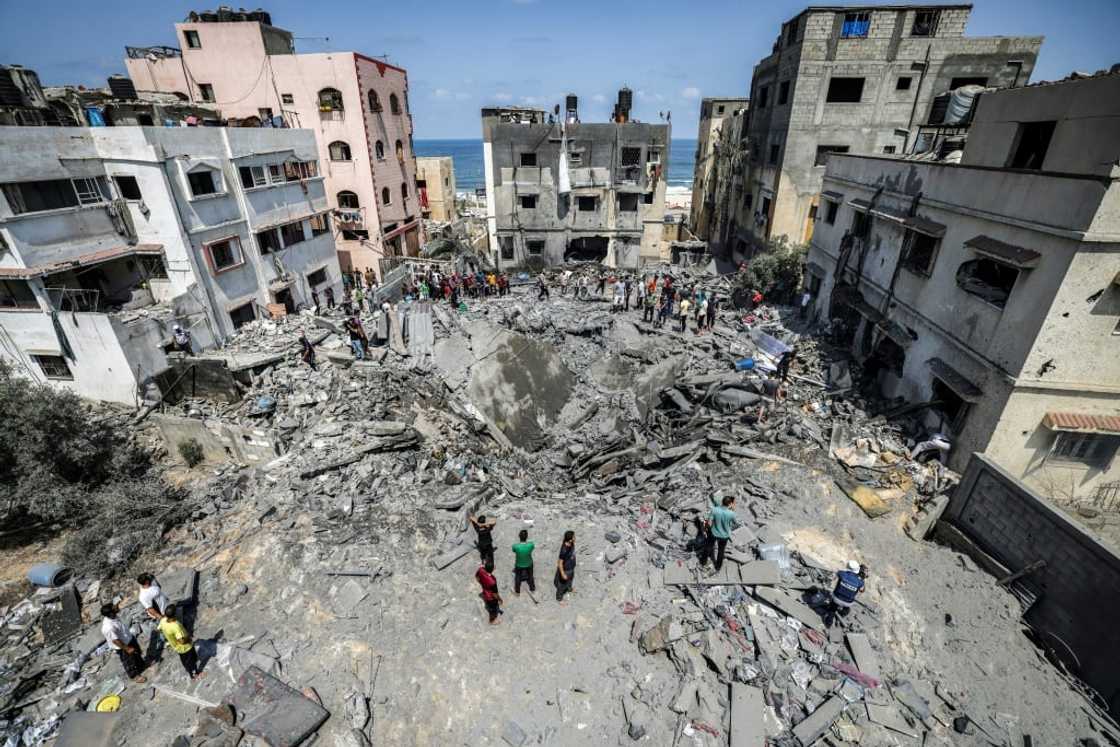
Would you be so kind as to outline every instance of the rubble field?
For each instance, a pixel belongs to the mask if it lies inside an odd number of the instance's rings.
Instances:
[[[239,403],[182,400],[164,411],[270,433],[284,454],[254,465],[206,463],[192,470],[193,518],[168,532],[160,550],[113,580],[79,577],[0,608],[0,731],[6,747],[50,742],[60,745],[560,745],[754,746],[1117,744],[1117,731],[1083,687],[1052,665],[1024,634],[1019,600],[965,556],[923,539],[920,508],[942,501],[957,477],[937,463],[910,460],[911,448],[926,436],[915,421],[891,420],[858,393],[858,372],[783,306],[721,310],[709,332],[643,323],[640,309],[611,313],[609,298],[561,296],[556,284],[546,301],[530,286],[515,286],[510,296],[463,300],[464,309],[423,302],[399,305],[407,335],[354,362],[338,311],[250,323],[223,354],[262,361]],[[204,677],[192,682],[139,609],[133,575],[153,571],[172,600],[182,600],[204,664]],[[130,683],[100,634],[99,605],[116,598],[153,659],[144,684]],[[739,521],[722,570],[700,566],[695,544],[712,499],[735,495]],[[499,625],[489,626],[474,575],[479,563],[470,513],[494,517],[496,572],[505,610]],[[867,589],[849,616],[827,629],[821,616],[837,576],[850,558],[868,567]],[[514,595],[512,545],[523,528],[535,543],[535,591]],[[798,355],[784,402],[763,395],[760,375],[794,342]],[[552,580],[564,531],[576,532],[575,591],[558,605]],[[674,269],[678,285],[730,297],[729,278]],[[300,362],[298,337],[317,340],[318,370]],[[110,693],[122,699],[115,714],[89,713]],[[136,424],[155,437],[154,414]],[[367,330],[384,325],[366,313]]]

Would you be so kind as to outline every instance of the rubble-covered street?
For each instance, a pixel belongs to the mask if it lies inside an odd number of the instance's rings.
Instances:
[[[408,342],[396,332],[365,361],[353,361],[340,312],[251,322],[221,354],[234,361],[259,361],[238,403],[186,399],[136,421],[146,437],[157,443],[161,417],[209,419],[279,445],[282,455],[245,464],[215,461],[170,470],[192,490],[193,518],[168,532],[159,550],[112,580],[86,577],[0,605],[0,733],[10,747],[53,739],[66,713],[94,709],[106,694],[120,694],[121,706],[109,723],[62,730],[55,744],[282,745],[696,745],[1105,745],[1119,742],[1109,718],[1025,636],[1019,599],[967,557],[926,539],[922,507],[932,512],[958,479],[936,461],[912,461],[912,447],[929,436],[894,403],[868,401],[859,394],[859,370],[787,307],[764,305],[752,311],[723,307],[709,332],[643,323],[641,309],[612,313],[608,297],[562,295],[555,274],[548,300],[526,283],[501,298],[464,299],[465,311],[427,302],[401,303]],[[134,576],[153,571],[172,601],[184,600],[205,673],[193,682],[166,649],[141,684],[129,682],[100,633],[100,604],[119,598],[135,630],[142,618]],[[721,571],[701,567],[693,541],[714,497],[734,496],[738,521]],[[499,625],[489,626],[475,575],[479,557],[468,515],[494,517],[495,572],[504,603]],[[828,628],[821,619],[838,572],[853,558],[868,568],[867,589],[849,615]],[[523,528],[534,543],[536,593],[514,594],[512,545]],[[574,530],[577,562],[573,593],[558,605],[553,582],[561,537]],[[766,395],[761,375],[795,342],[797,355],[785,400]],[[730,297],[731,278],[673,267],[676,284]],[[317,370],[300,361],[300,334],[317,343]],[[145,652],[164,649],[150,620],[139,637]],[[383,321],[368,314],[362,319],[371,336]],[[585,264],[575,274],[605,271]]]

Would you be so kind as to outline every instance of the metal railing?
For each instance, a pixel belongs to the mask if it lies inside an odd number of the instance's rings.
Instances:
[[[1113,512],[1120,511],[1120,481],[1108,483],[1098,486],[1093,496],[1091,503],[1092,507],[1104,512]]]
[[[57,311],[88,312],[96,312],[100,310],[100,300],[101,292],[97,290],[65,288],[49,288],[43,288],[47,293],[52,308]]]

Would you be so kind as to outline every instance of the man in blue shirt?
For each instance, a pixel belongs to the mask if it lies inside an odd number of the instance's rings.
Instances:
[[[724,496],[719,504],[714,494],[710,499],[712,506],[709,518],[706,524],[711,540],[706,546],[704,557],[700,560],[704,565],[712,554],[712,545],[715,544],[715,568],[717,572],[721,570],[724,558],[726,545],[734,528],[739,525],[734,509],[734,496]]]
[[[857,600],[857,596],[863,592],[865,588],[866,569],[857,561],[849,560],[846,570],[841,570],[837,572],[838,581],[833,591],[829,608],[824,619],[826,627],[831,627],[837,615],[844,619],[849,614],[851,608]]]

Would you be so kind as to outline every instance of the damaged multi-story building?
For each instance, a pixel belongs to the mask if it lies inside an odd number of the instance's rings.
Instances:
[[[439,222],[447,222],[456,220],[458,216],[456,201],[456,186],[453,159],[449,156],[417,157],[417,189],[423,218]]]
[[[313,292],[342,294],[341,278],[314,134],[306,130],[199,127],[34,127],[0,127],[0,290],[0,356],[27,376],[72,390],[88,398],[131,404],[160,397],[160,378],[168,369],[175,324],[190,332],[194,352],[219,344],[245,322],[313,303]]]
[[[832,323],[834,335],[846,341],[882,394],[927,410],[927,427],[946,434],[953,445],[949,465],[961,471],[973,452],[985,453],[1010,473],[1053,498],[1087,500],[1120,489],[1120,173],[1120,65],[1112,73],[980,94],[963,149],[937,161],[928,156],[836,155],[829,159],[808,260],[809,284],[817,316]]]
[[[297,53],[293,33],[272,25],[271,16],[265,11],[237,12],[222,8],[214,12],[193,12],[174,28],[182,47],[127,47],[126,66],[137,89],[183,93],[190,101],[217,102],[225,116],[259,124],[314,130],[328,198],[335,211],[340,261],[345,270],[380,272],[379,259],[386,256],[416,255],[423,240],[408,97],[408,76],[403,68],[357,52]]]
[[[967,86],[1004,88],[1025,85],[1030,79],[1043,37],[965,37],[971,5],[810,6],[784,24],[770,54],[755,66],[751,86],[748,138],[750,150],[744,189],[733,200],[728,212],[741,215],[724,248],[745,254],[782,235],[797,243],[809,241],[820,202],[821,183],[830,153],[877,154],[910,153],[915,147],[919,125],[939,123],[945,118],[949,93]]]
[[[701,103],[700,119],[695,157],[689,224],[692,232],[700,239],[708,240],[714,227],[717,205],[723,207],[731,191],[729,187],[733,176],[730,170],[739,165],[732,146],[744,141],[746,136],[746,113],[750,102],[745,98],[704,98]]]
[[[562,119],[540,109],[504,107],[482,109],[482,121],[488,228],[494,261],[503,268],[557,265],[569,259],[602,261],[614,266],[632,268],[668,257],[668,247],[662,240],[666,188],[665,167],[669,158],[670,124],[638,122],[631,120],[632,92],[622,88],[611,123],[584,123],[579,120],[577,96],[567,95]]]

